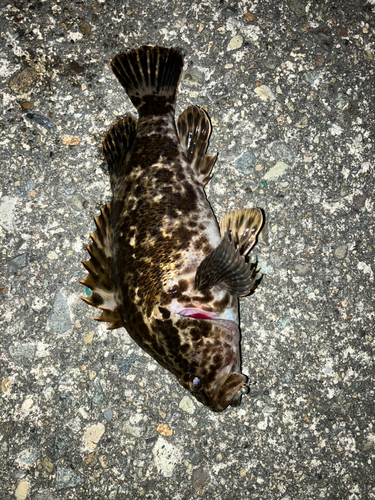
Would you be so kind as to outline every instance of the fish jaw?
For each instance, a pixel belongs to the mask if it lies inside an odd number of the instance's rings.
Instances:
[[[247,377],[241,373],[235,372],[231,372],[226,378],[224,382],[218,387],[216,392],[208,396],[206,392],[202,391],[191,392],[199,402],[209,407],[214,412],[221,412],[229,406],[238,407],[241,402],[242,395],[248,393],[249,391],[247,384]]]
[[[242,395],[249,392],[247,385],[247,377],[240,372],[240,350],[239,345],[240,335],[238,326],[234,321],[216,319],[210,320],[190,317],[186,317],[183,322],[177,320],[176,326],[184,326],[184,332],[179,333],[188,339],[187,330],[203,329],[199,340],[191,342],[188,350],[183,349],[185,362],[184,366],[189,368],[179,378],[180,384],[185,388],[200,402],[215,412],[221,412],[229,405],[236,406],[240,404]],[[204,330],[208,330],[208,335]]]

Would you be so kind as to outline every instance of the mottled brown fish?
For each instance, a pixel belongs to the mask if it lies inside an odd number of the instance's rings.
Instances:
[[[90,274],[81,282],[94,292],[83,301],[104,311],[98,320],[111,323],[110,329],[125,327],[134,341],[164,367],[176,376],[180,383],[202,403],[214,411],[221,411],[229,405],[237,406],[248,391],[247,378],[240,371],[238,297],[248,295],[258,283],[256,267],[247,262],[247,254],[255,243],[263,222],[262,211],[256,208],[237,210],[225,215],[219,227],[203,190],[210,178],[217,155],[206,155],[211,128],[209,118],[202,109],[192,105],[183,112],[175,123],[175,100],[183,65],[183,57],[177,50],[146,46],[116,56],[111,62],[111,68],[138,111],[138,120],[128,116],[115,124],[106,135],[104,142],[104,154],[108,164],[113,200],[101,209],[101,215],[95,218],[97,229],[91,236],[93,243],[87,247],[92,259],[83,263]]]

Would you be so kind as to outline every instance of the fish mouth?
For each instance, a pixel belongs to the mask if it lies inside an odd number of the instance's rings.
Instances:
[[[220,369],[218,369],[214,379],[208,382],[202,379],[202,385],[195,389],[194,384],[198,378],[199,383],[200,381],[199,374],[193,375],[186,374],[180,379],[180,383],[188,389],[196,398],[200,402],[215,412],[220,412],[229,406],[235,407],[240,405],[242,396],[250,391],[247,385],[248,378],[240,372],[240,358],[239,345],[240,335],[238,326],[234,321],[216,318],[202,318],[201,316],[194,318],[193,315],[184,314],[180,316],[189,316],[190,318],[212,323],[216,329],[220,332],[221,341],[231,347],[233,353],[231,361]]]
[[[220,412],[229,406],[236,407],[240,405],[242,396],[248,393],[249,389],[247,385],[247,377],[240,373],[236,372],[232,372],[226,375],[223,382],[221,381],[216,384],[217,388],[215,392],[208,395],[204,391],[193,393],[194,396],[203,404],[209,407],[213,412]]]
[[[247,385],[248,378],[240,372],[240,358],[237,345],[237,350],[238,354],[232,366],[228,366],[221,370],[221,374],[216,379],[210,399],[210,403],[209,405],[212,411],[220,412],[228,406],[238,407],[241,402],[242,395],[248,393],[249,389]]]
[[[180,310],[177,314],[184,317],[189,317],[193,319],[204,319],[208,320],[215,319],[217,316],[215,312],[213,311],[206,311],[195,308],[187,308]]]

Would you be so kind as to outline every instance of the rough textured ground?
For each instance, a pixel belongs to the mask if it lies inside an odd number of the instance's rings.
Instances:
[[[0,403],[0,498],[44,500],[87,499],[283,499],[373,499],[375,447],[374,410],[374,72],[374,0],[308,1],[304,0],[243,2],[167,0],[118,2],[113,0],[71,1],[2,0],[0,10],[0,69],[2,98],[0,196],[0,309],[2,397]],[[83,245],[94,228],[92,217],[110,196],[108,177],[100,151],[101,137],[116,119],[134,110],[108,67],[109,59],[118,52],[147,43],[178,47],[187,55],[178,101],[178,113],[193,102],[207,109],[214,128],[209,152],[220,151],[215,173],[207,191],[217,217],[236,207],[262,207],[268,219],[255,253],[265,276],[255,295],[241,301],[243,370],[253,382],[251,395],[244,398],[241,407],[216,415],[192,400],[173,378],[135,345],[124,330],[109,332],[92,320],[95,312],[78,299],[85,292],[77,281],[85,275],[80,260],[87,258]]]

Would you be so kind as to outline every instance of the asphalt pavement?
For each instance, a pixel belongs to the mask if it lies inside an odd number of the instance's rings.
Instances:
[[[113,0],[71,1],[2,0],[0,7],[1,156],[0,181],[0,499],[62,500],[69,499],[99,500],[156,499],[366,500],[375,498],[374,345],[374,282],[375,0],[303,1],[268,1],[159,0],[118,2]],[[87,275],[80,261],[88,258],[84,245],[95,228],[93,217],[110,197],[109,179],[100,147],[105,133],[117,119],[136,112],[108,66],[115,54],[147,44],[179,48],[185,55],[185,66],[177,100],[177,114],[193,103],[205,108],[213,125],[209,154],[220,153],[206,192],[218,220],[235,208],[261,207],[267,221],[253,254],[264,276],[254,295],[241,300],[242,369],[251,382],[251,393],[243,398],[241,406],[216,414],[192,399],[173,377],[135,344],[124,329],[110,331],[93,320],[96,312],[78,298],[86,293],[78,281]]]

